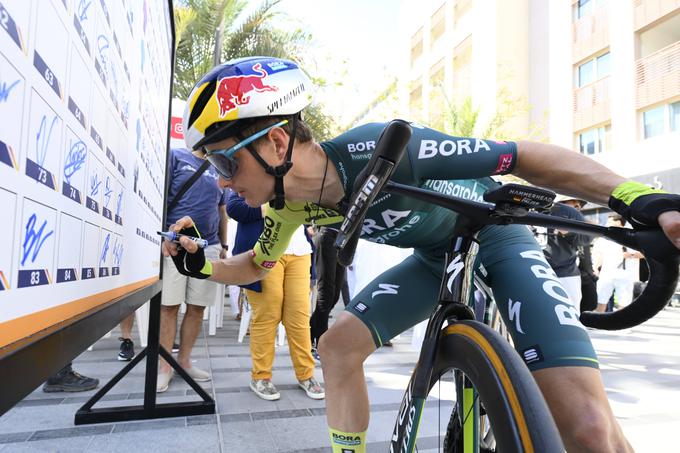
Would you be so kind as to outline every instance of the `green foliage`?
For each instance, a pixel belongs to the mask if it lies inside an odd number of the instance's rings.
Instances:
[[[175,97],[186,99],[197,81],[218,63],[241,57],[259,55],[286,58],[299,62],[306,69],[305,63],[308,58],[307,49],[312,37],[300,28],[290,31],[285,31],[275,26],[275,19],[279,19],[285,14],[275,9],[281,0],[265,0],[256,8],[245,15],[246,0],[175,0],[176,56],[173,88]],[[306,109],[306,119],[318,139],[328,138],[334,129],[334,124],[331,118],[324,114],[322,107],[317,105]],[[320,81],[313,78],[315,83]]]

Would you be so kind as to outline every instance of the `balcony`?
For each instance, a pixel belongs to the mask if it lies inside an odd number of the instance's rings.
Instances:
[[[644,58],[640,59],[636,62],[636,103],[637,109],[641,109],[645,107],[671,98],[680,95],[680,40],[651,54]]]
[[[607,5],[603,4],[595,9],[593,13],[580,18],[573,23],[573,62],[575,63],[603,49],[609,45],[609,17]]]
[[[609,121],[611,117],[610,92],[610,77],[608,76],[594,82],[579,88],[574,91],[573,100],[574,126],[574,130],[582,130]]]
[[[635,31],[637,31],[660,19],[670,13],[680,8],[680,0],[633,0],[634,14],[634,21]]]

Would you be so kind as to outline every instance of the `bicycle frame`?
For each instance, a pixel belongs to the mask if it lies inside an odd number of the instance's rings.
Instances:
[[[446,254],[446,262],[439,291],[438,305],[429,320],[422,345],[419,358],[401,403],[390,443],[390,452],[409,453],[413,452],[425,401],[429,392],[437,349],[439,335],[445,322],[464,319],[469,320],[475,319],[474,311],[464,302],[472,295],[474,287],[474,266],[479,247],[475,236],[479,228],[471,228],[452,239],[450,252]],[[458,403],[469,405],[469,398],[459,399]],[[472,417],[471,421],[475,423],[477,417]],[[472,439],[479,437],[473,435]],[[473,397],[475,404],[477,399]]]

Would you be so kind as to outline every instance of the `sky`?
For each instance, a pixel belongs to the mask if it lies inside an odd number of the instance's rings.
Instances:
[[[301,28],[309,32],[313,38],[313,47],[309,50],[316,62],[316,67],[307,69],[310,73],[328,80],[330,87],[317,91],[316,99],[324,104],[326,112],[333,116],[339,125],[345,125],[368,105],[391,82],[399,67],[399,58],[405,58],[399,47],[399,40],[404,38],[399,33],[399,14],[401,0],[283,0],[279,7]]]

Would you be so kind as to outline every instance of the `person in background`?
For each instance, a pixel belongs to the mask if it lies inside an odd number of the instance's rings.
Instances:
[[[98,378],[93,378],[82,375],[72,369],[72,362],[70,362],[62,368],[62,369],[50,376],[48,378],[43,386],[43,391],[48,393],[57,392],[77,392],[86,391],[94,389],[98,386],[99,382]]]
[[[293,235],[286,251],[278,261],[272,263],[268,275],[262,280],[246,286],[246,294],[252,310],[250,329],[250,344],[252,367],[250,388],[260,398],[271,401],[280,399],[280,393],[272,382],[272,371],[275,352],[275,342],[279,323],[283,323],[288,341],[291,358],[299,385],[311,399],[323,399],[325,395],[324,389],[314,377],[315,364],[311,353],[310,328],[310,301],[311,259],[312,249],[304,225],[299,227]],[[227,203],[228,214],[239,223],[234,252],[251,250],[264,229],[262,208],[253,208],[247,205],[244,199],[232,192]]]
[[[573,306],[579,306],[582,297],[581,288],[581,277],[578,265],[578,254],[581,247],[588,246],[591,240],[588,235],[569,232],[560,230],[548,229],[546,245],[543,251],[546,258],[564,287]],[[585,221],[583,215],[569,203],[564,203],[568,197],[558,196],[557,201],[551,209],[551,215],[564,218]]]
[[[337,230],[323,226],[319,232],[317,255],[318,289],[318,295],[316,301],[316,306],[310,320],[312,348],[312,354],[316,360],[319,360],[317,348],[319,339],[328,329],[328,321],[330,313],[342,294],[344,304],[346,307],[350,300],[347,279],[347,269],[337,261],[337,250],[334,245],[337,234]]]
[[[634,251],[629,251],[624,247],[605,238],[599,238],[594,242],[593,249],[594,266],[598,279],[597,285],[598,303],[597,311],[605,312],[613,292],[615,296],[616,305],[623,308],[632,302],[634,282],[638,279],[633,275],[638,273],[638,268],[632,269],[633,261],[642,257],[641,253]],[[612,214],[607,217],[606,227],[624,227],[626,222],[621,215]]]
[[[165,258],[163,276],[160,343],[168,352],[172,349],[176,333],[179,309],[182,302],[186,303],[187,309],[181,324],[178,356],[177,361],[196,382],[205,382],[211,380],[210,373],[191,365],[191,353],[195,342],[201,329],[205,307],[210,306],[223,297],[223,285],[204,280],[191,279],[179,273],[170,258]],[[209,244],[205,251],[206,256],[210,256],[214,259],[223,259],[227,257],[227,224],[226,203],[228,191],[217,186],[217,174],[213,168],[207,168],[176,202],[171,201],[174,206],[168,210],[166,228],[185,215],[190,215],[198,229]],[[173,200],[192,176],[204,162],[185,149],[171,149],[170,160],[168,200]],[[175,372],[166,361],[160,358],[157,385],[157,392],[166,391]]]
[[[120,361],[130,361],[135,355],[131,332],[134,322],[135,313],[133,312],[120,322],[121,335],[119,341],[121,342],[119,352],[117,358]]]

